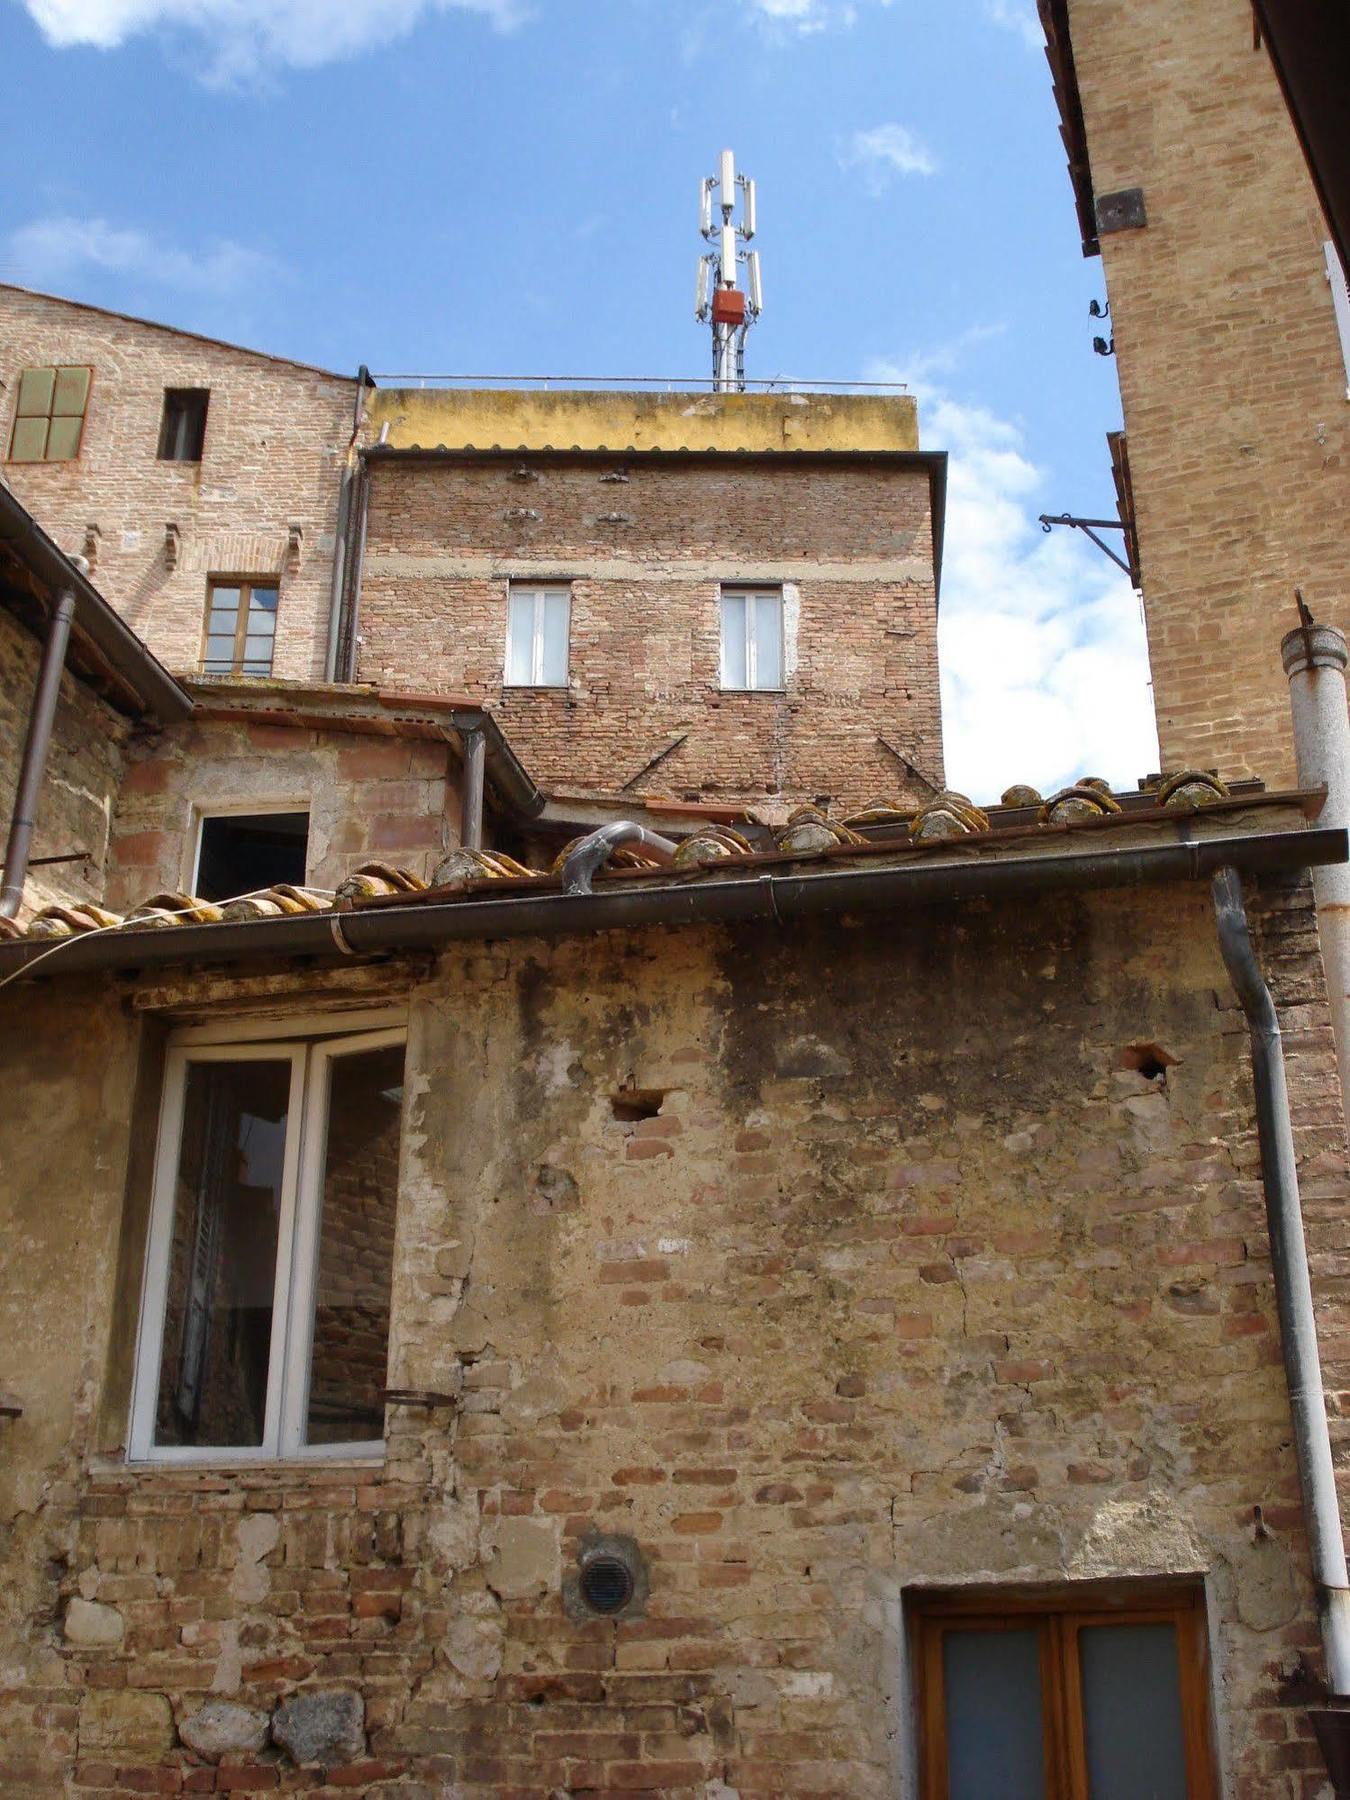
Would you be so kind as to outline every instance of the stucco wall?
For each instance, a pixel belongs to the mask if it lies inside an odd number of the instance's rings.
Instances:
[[[1095,194],[1143,186],[1148,227],[1101,235],[1135,500],[1151,661],[1163,767],[1216,766],[1227,776],[1257,774],[1276,784],[1293,774],[1286,687],[1278,655],[1279,636],[1296,623],[1292,589],[1301,584],[1317,618],[1349,627],[1350,400],[1323,255],[1327,229],[1267,53],[1253,46],[1252,10],[1245,0],[1068,1]]]
[[[139,1268],[152,1072],[132,1114],[133,1026],[113,996],[82,985],[0,995],[25,1030],[0,1033],[7,1091],[0,1138],[21,1210],[0,1244],[0,1361],[27,1409],[5,1442],[3,1779],[27,1794],[143,1792],[306,1785],[275,1750],[204,1770],[172,1736],[212,1696],[267,1709],[286,1693],[353,1687],[363,1694],[370,1753],[340,1777],[370,1795],[499,1794],[564,1787],[693,1795],[904,1792],[901,1599],[906,1585],[1193,1573],[1209,1585],[1219,1746],[1231,1794],[1296,1800],[1317,1765],[1303,1716],[1319,1657],[1271,1291],[1242,1019],[1226,987],[1203,890],[915,914],[905,924],[643,934],[450,950],[412,996],[390,1382],[462,1396],[454,1412],[393,1409],[384,1468],[127,1472],[116,1458]],[[1262,949],[1280,990],[1334,1410],[1345,1413],[1343,1129],[1306,889],[1266,895]],[[586,1532],[631,1532],[650,1561],[646,1618],[573,1624],[559,1592]],[[407,972],[345,969],[308,978],[231,976],[217,1004],[266,1006],[404,991]],[[140,992],[148,1021],[175,1004],[200,1017],[212,985],[200,976]],[[1119,1067],[1123,1048],[1147,1039],[1177,1059],[1160,1083]],[[660,1107],[638,1123],[615,1116],[635,1087]]]
[[[20,499],[65,552],[85,554],[87,526],[97,525],[92,576],[100,590],[173,672],[194,673],[199,666],[209,576],[280,578],[274,673],[308,680],[323,675],[340,472],[352,429],[356,382],[90,308],[0,285],[0,456],[8,456],[18,379],[25,367],[89,363],[94,371],[80,456],[69,463],[6,463],[5,476]],[[199,464],[160,462],[157,451],[165,387],[206,387],[211,390],[203,459]],[[302,527],[300,567],[288,566],[288,527],[293,520]],[[165,561],[165,526],[172,520],[181,534],[175,568]]]
[[[384,462],[373,467],[359,628],[359,678],[395,687],[415,668],[419,686],[473,696],[494,706],[509,739],[541,786],[760,804],[779,811],[826,794],[847,809],[884,795],[921,802],[931,792],[908,770],[905,759],[941,787],[942,767],[929,483],[923,467],[802,464],[577,465],[540,457],[520,461]],[[736,693],[720,689],[720,583],[782,584],[787,652],[784,692]],[[571,578],[572,604],[568,685],[550,690],[503,687],[509,582]]]

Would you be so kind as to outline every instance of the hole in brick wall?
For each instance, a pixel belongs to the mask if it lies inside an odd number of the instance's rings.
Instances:
[[[659,1116],[668,1090],[625,1087],[615,1092],[611,1097],[611,1108],[614,1119],[620,1122],[631,1123]]]
[[[1176,1065],[1178,1059],[1155,1042],[1141,1042],[1127,1046],[1122,1050],[1119,1062],[1120,1069],[1135,1071],[1145,1079],[1152,1081],[1164,1076],[1169,1067]]]

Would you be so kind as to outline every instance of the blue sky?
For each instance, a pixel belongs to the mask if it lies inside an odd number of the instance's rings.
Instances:
[[[1158,766],[1137,600],[1109,562],[1074,535],[1040,533],[1038,511],[1114,512],[1104,431],[1120,422],[1113,363],[1092,353],[1088,300],[1103,293],[1100,261],[1082,259],[1033,0],[258,0],[0,0],[0,61],[24,102],[0,118],[6,167],[28,171],[0,228],[0,276],[343,369],[494,375],[703,375],[709,348],[692,315],[697,183],[725,142],[758,181],[766,307],[747,356],[751,376],[909,380],[920,398],[923,443],[954,455],[942,635],[948,779],[986,800],[1015,778],[1049,786],[1092,772],[1126,783]],[[61,120],[34,155],[33,119]]]

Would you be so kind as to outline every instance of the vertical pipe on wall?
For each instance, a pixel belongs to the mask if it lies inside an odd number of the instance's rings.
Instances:
[[[463,754],[460,841],[463,848],[478,850],[482,848],[486,750],[486,734],[481,728],[461,728],[460,735]]]
[[[1228,866],[1214,874],[1212,888],[1220,946],[1229,977],[1249,1023],[1260,1157],[1283,1355],[1330,1691],[1335,1697],[1350,1696],[1350,1586],[1327,1417],[1298,1180],[1281,1032],[1274,1002],[1254,955],[1239,872]]]
[[[1309,623],[1286,634],[1281,643],[1281,657],[1289,682],[1298,780],[1303,787],[1326,786],[1327,798],[1319,823],[1343,828],[1350,824],[1350,719],[1347,715],[1346,667],[1348,658],[1346,637],[1336,627]],[[1321,949],[1327,983],[1343,1102],[1350,1121],[1350,864],[1335,864],[1312,871]]]
[[[68,642],[76,604],[74,590],[67,588],[59,593],[49,616],[29,718],[6,850],[0,898],[0,917],[15,919],[21,907],[36,821],[38,801],[44,775]]]
[[[358,370],[352,434],[348,443],[341,479],[335,537],[325,661],[325,682],[338,681],[341,649],[343,599],[348,558],[348,539],[350,534],[355,467],[354,454],[363,421],[365,394],[370,384],[369,370],[363,363]]]

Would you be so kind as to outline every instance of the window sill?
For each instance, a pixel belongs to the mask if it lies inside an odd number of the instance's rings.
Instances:
[[[780,698],[786,695],[788,690],[784,687],[762,688],[754,688],[719,686],[717,692],[721,694],[752,697],[759,696],[770,698]]]
[[[246,1477],[253,1481],[260,1477],[298,1486],[317,1477],[327,1481],[348,1475],[365,1481],[373,1474],[382,1474],[387,1464],[387,1451],[383,1445],[368,1456],[343,1455],[330,1460],[319,1456],[276,1458],[250,1457],[246,1454],[224,1454],[218,1458],[188,1461],[140,1459],[104,1454],[91,1457],[86,1470],[91,1481],[104,1482],[166,1478],[188,1485],[205,1477],[217,1481]]]
[[[537,693],[542,694],[567,694],[570,690],[570,683],[526,684],[503,682],[503,694]]]

